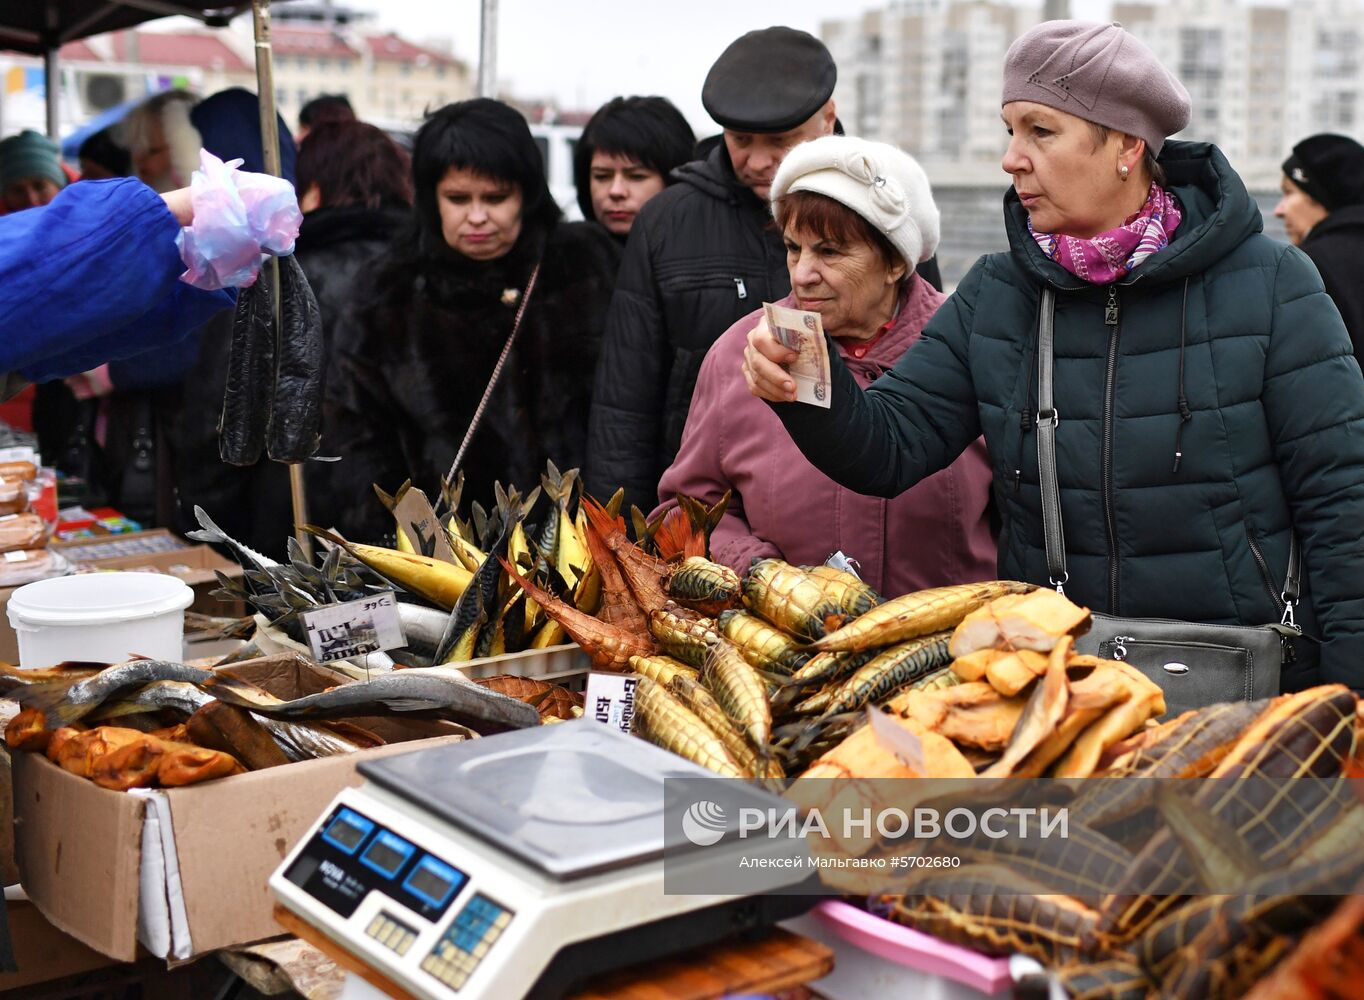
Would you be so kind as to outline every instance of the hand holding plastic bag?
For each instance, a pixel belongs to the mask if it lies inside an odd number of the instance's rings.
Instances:
[[[237,170],[243,161],[237,158],[226,163],[207,150],[200,150],[200,169],[194,172],[190,186],[195,218],[191,226],[182,229],[177,241],[186,270],[181,279],[204,290],[251,286],[259,274],[262,252],[280,256],[291,254],[303,218],[292,186],[287,180],[269,175]]]

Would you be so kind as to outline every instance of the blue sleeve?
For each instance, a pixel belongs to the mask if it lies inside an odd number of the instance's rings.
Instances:
[[[58,378],[175,343],[215,313],[233,304],[230,292],[205,292],[178,281],[183,270],[175,240],[180,227],[159,195],[134,178],[73,183],[47,205],[0,218],[0,331],[0,372],[20,372],[32,382]]]
[[[178,384],[187,378],[198,357],[202,334],[202,329],[196,329],[183,337],[158,349],[109,363],[109,376],[115,390],[128,390],[149,389]]]

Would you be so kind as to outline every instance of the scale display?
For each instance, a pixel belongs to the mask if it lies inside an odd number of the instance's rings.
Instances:
[[[286,871],[284,877],[342,917],[351,917],[371,891],[377,890],[429,921],[443,914],[467,880],[465,873],[350,807],[337,807],[321,826],[321,832],[310,841]]]

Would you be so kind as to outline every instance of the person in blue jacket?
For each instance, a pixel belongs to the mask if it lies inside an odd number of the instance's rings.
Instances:
[[[185,269],[175,241],[181,227],[193,221],[188,188],[159,195],[135,178],[77,183],[61,191],[49,205],[0,218],[0,398],[7,398],[28,383],[63,378],[108,362],[145,356],[174,345],[219,312],[234,306],[235,294],[232,290],[203,291],[178,280]]]

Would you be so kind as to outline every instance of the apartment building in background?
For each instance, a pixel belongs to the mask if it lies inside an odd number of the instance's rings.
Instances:
[[[278,25],[273,31],[275,88],[281,112],[292,123],[304,102],[323,93],[346,93],[360,118],[389,128],[412,128],[428,111],[473,96],[473,80],[467,64],[434,45],[417,44],[392,32],[371,32],[358,25],[330,25],[298,22]]]
[[[1276,183],[1282,161],[1296,141],[1313,133],[1330,131],[1364,138],[1364,5],[1355,0],[1309,0],[1278,7],[1246,0],[1174,0],[1170,3],[1114,3],[1114,16],[1146,42],[1189,89],[1194,117],[1181,137],[1215,141],[1250,183]]]
[[[1112,3],[1111,16],[1143,40],[1188,88],[1194,109],[1190,126],[1178,137],[1216,142],[1252,188],[1276,187],[1281,162],[1298,138],[1326,130],[1364,138],[1364,3],[1359,0],[1298,0],[1286,6],[1247,0],[1170,0]],[[960,184],[997,181],[1006,138],[998,117],[1003,59],[1010,42],[1043,18],[1044,5],[986,0],[902,0],[852,19],[825,23],[821,32],[840,68],[835,98],[847,131],[897,144],[919,157],[935,182]]]
[[[1003,60],[1010,42],[1042,19],[1043,5],[957,0],[904,0],[854,19],[823,24],[820,32],[840,70],[834,99],[847,132],[890,142],[918,156],[933,180],[973,183],[997,182],[1005,137],[999,115]]]

